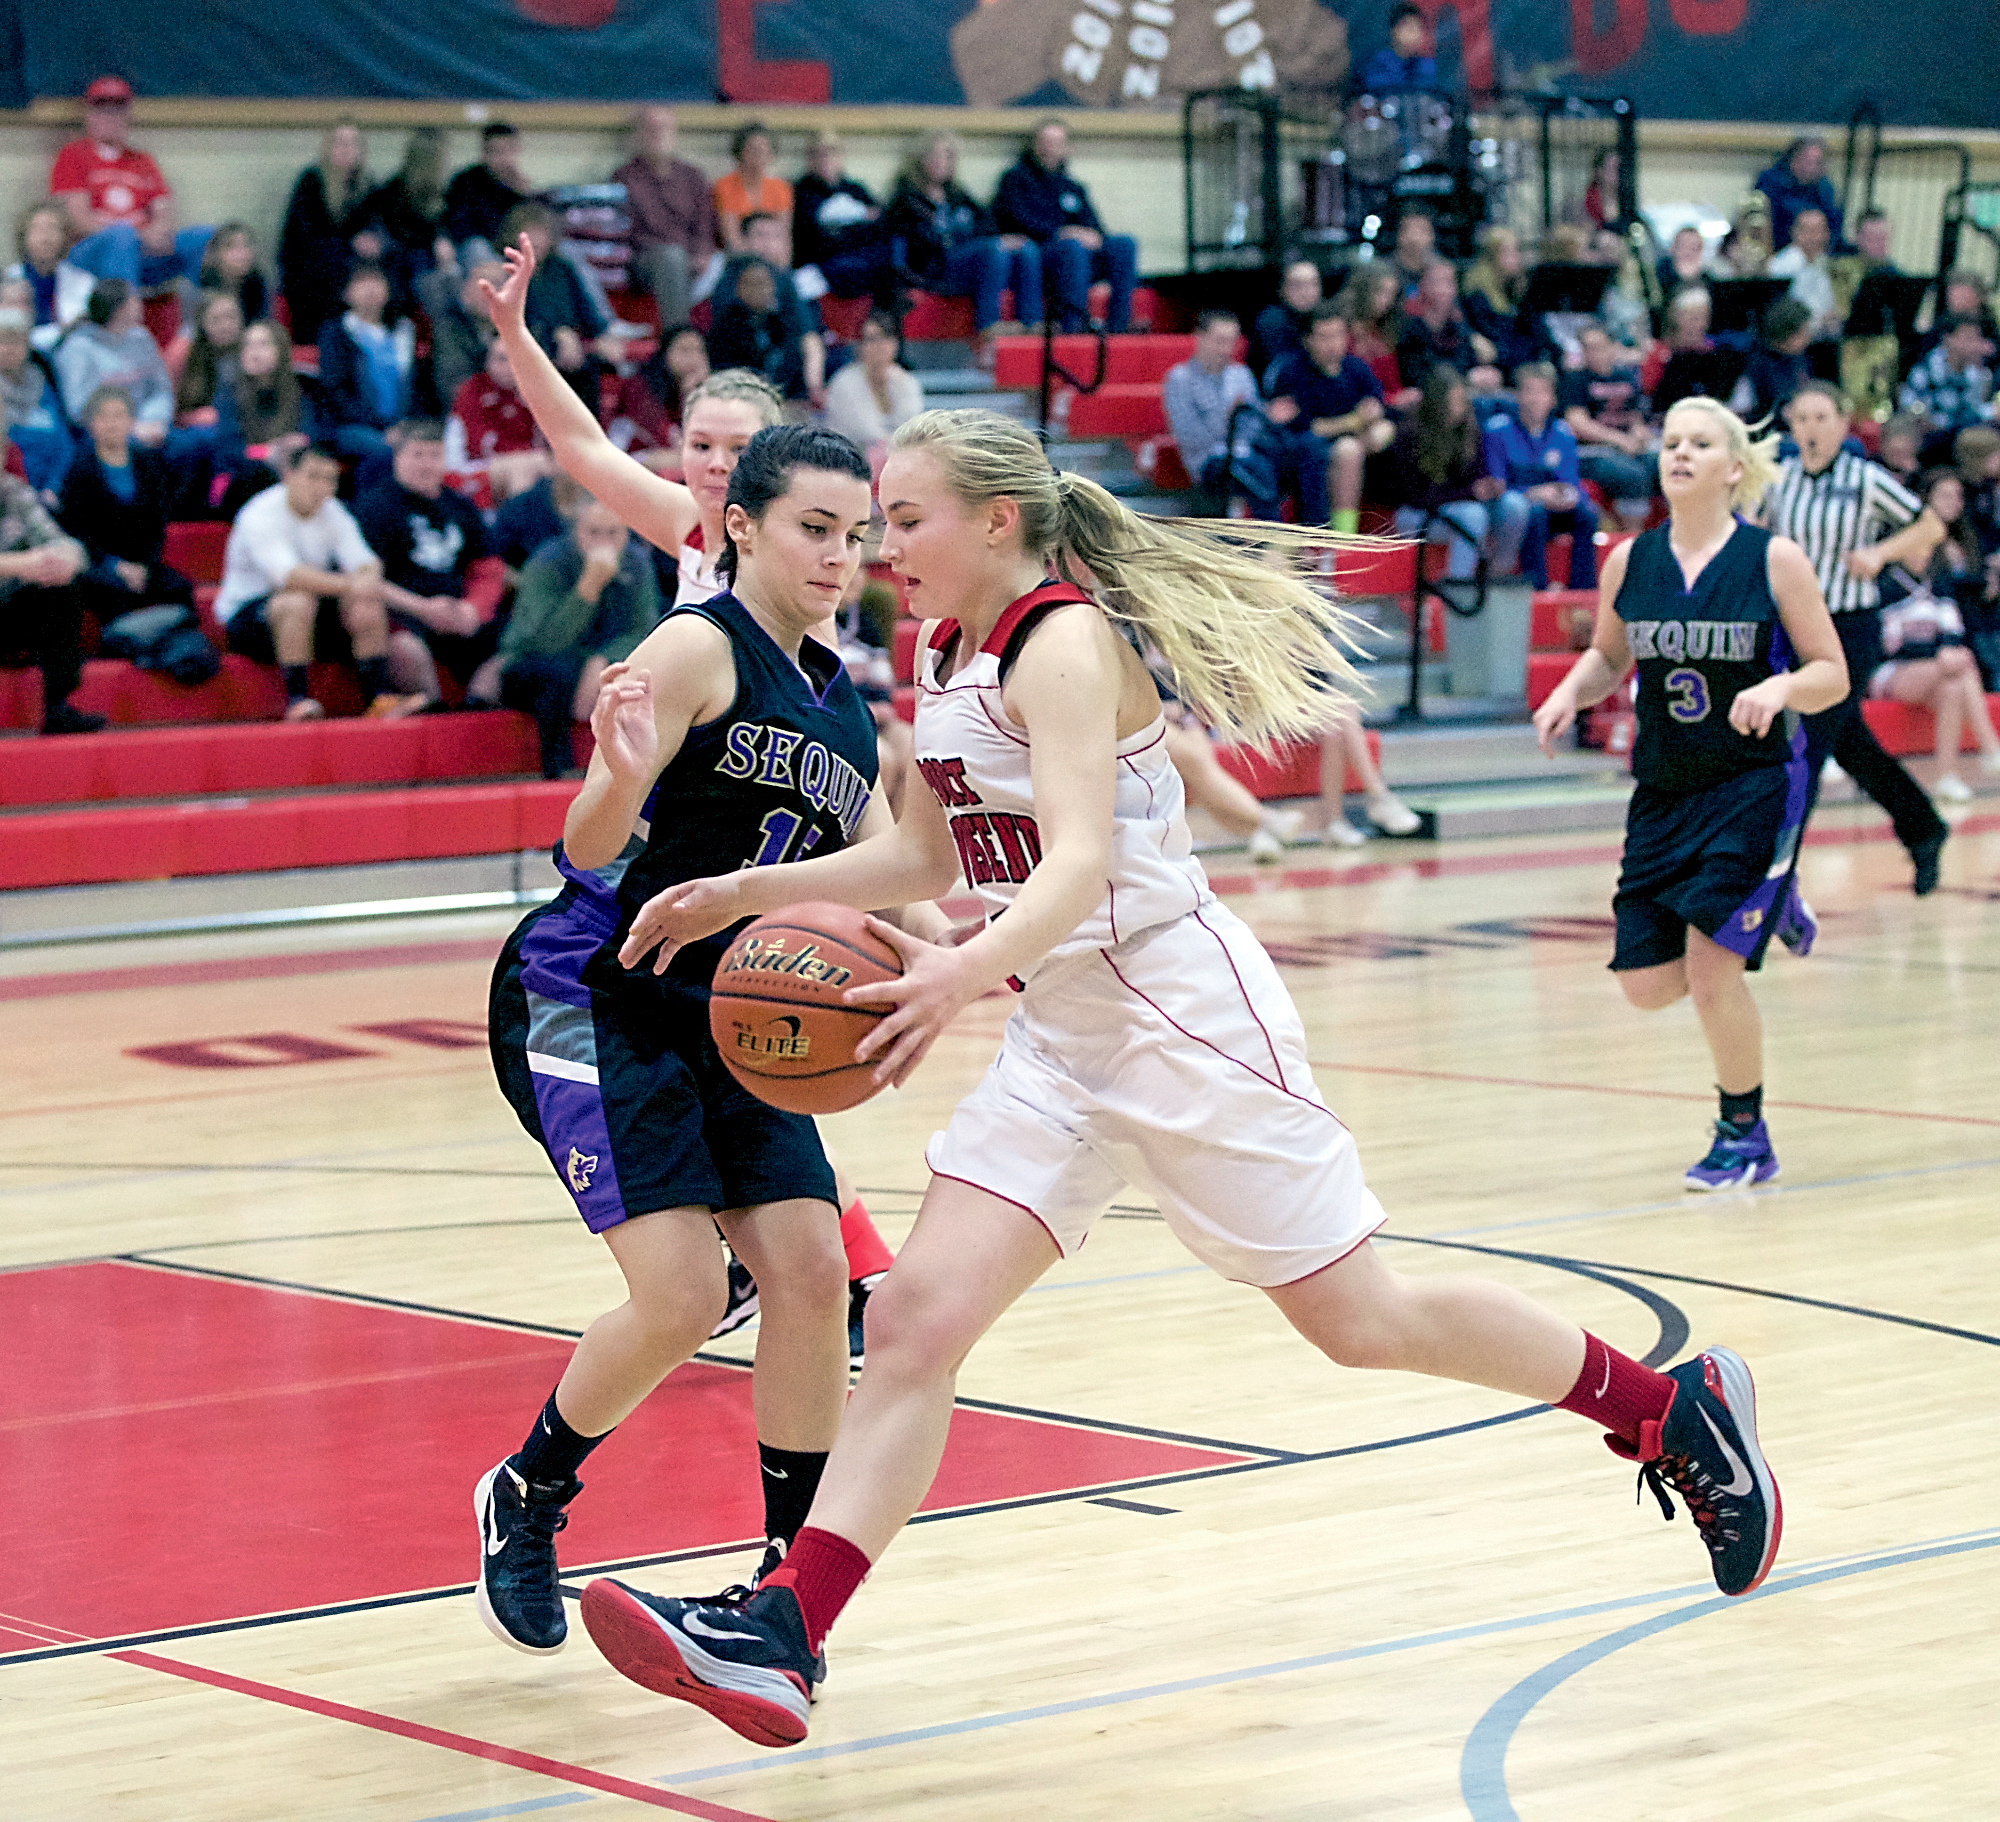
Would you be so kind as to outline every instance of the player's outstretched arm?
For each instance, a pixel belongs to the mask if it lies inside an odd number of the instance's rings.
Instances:
[[[508,275],[499,288],[482,278],[477,285],[511,361],[517,385],[558,466],[640,535],[666,551],[677,551],[700,519],[692,494],[684,485],[662,479],[614,446],[597,420],[526,327],[526,300],[536,264],[531,246],[524,234],[517,246],[502,250]]]

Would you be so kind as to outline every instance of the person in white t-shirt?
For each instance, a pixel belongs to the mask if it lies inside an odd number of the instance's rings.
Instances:
[[[340,456],[331,446],[316,442],[298,452],[280,484],[253,497],[239,512],[227,541],[224,579],[215,605],[230,651],[282,667],[287,697],[284,720],[303,721],[323,717],[325,707],[310,693],[309,672],[317,639],[349,646],[370,716],[398,718],[423,707],[424,697],[395,693],[387,665],[388,628],[381,564],[349,512],[334,497],[341,471]]]
[[[924,409],[924,393],[918,377],[900,364],[900,335],[894,318],[881,311],[868,316],[859,339],[859,358],[846,364],[827,385],[826,425],[861,446],[878,472],[887,451],[888,441],[898,427]]]

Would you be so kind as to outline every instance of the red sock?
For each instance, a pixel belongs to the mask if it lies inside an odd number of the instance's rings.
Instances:
[[[1652,1460],[1660,1454],[1660,1429],[1678,1389],[1674,1380],[1620,1353],[1586,1331],[1585,1364],[1574,1386],[1556,1407],[1605,1425],[1613,1451],[1639,1461]]]
[[[857,1196],[840,1215],[840,1233],[848,1264],[848,1278],[851,1283],[886,1272],[893,1262],[893,1256],[873,1222],[863,1201]]]
[[[855,1545],[838,1535],[809,1525],[801,1529],[779,1568],[759,1583],[759,1592],[777,1587],[790,1587],[800,1607],[810,1648],[817,1653],[828,1630],[868,1573],[872,1564]]]

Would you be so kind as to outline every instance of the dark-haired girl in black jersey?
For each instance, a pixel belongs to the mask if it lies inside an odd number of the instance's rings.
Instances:
[[[1760,965],[1772,934],[1803,955],[1817,931],[1794,879],[1810,781],[1801,718],[1843,700],[1849,686],[1842,648],[1811,567],[1799,546],[1737,517],[1773,480],[1775,437],[1759,443],[1736,415],[1707,398],[1692,398],[1668,411],[1659,462],[1671,521],[1612,551],[1604,569],[1593,643],[1533,717],[1545,753],[1583,709],[1610,694],[1637,663],[1637,736],[1624,859],[1614,906],[1617,928],[1613,968],[1630,1003],[1648,1011],[1691,997],[1714,1059],[1721,1108],[1711,1149],[1684,1177],[1690,1190],[1721,1190],[1767,1182],[1780,1168],[1762,1117],[1762,1025],[1745,976]]]
[[[848,441],[825,431],[779,426],[751,437],[730,476],[719,575],[729,592],[672,610],[625,663],[609,667],[591,719],[597,747],[557,851],[563,890],[518,927],[497,964],[490,1003],[490,1044],[503,1092],[549,1157],[589,1229],[603,1236],[626,1281],[628,1299],[590,1326],[521,1448],[482,1477],[474,1497],[480,1535],[479,1612],[495,1635],[524,1652],[553,1653],[567,1637],[553,1545],[587,1453],[711,1333],[726,1298],[718,1225],[762,1293],[754,1395],[765,1499],[768,1570],[804,1520],[840,1415],[848,1384],[848,1286],[833,1176],[811,1119],[774,1110],[734,1083],[715,1052],[706,1020],[709,983],[727,937],[688,949],[663,976],[626,971],[616,959],[634,909],[669,884],[717,870],[831,852],[890,817],[875,793],[876,729],[835,651],[807,634],[831,615],[858,563],[872,508],[868,462]],[[526,264],[516,260],[494,310],[504,329],[517,325]]]

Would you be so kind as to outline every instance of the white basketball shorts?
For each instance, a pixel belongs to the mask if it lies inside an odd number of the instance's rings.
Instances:
[[[1387,1217],[1363,1178],[1355,1141],[1325,1104],[1310,1074],[1302,1024],[1271,960],[1239,918],[1214,902],[1117,945],[1056,958],[1037,971],[1005,1029],[1001,1051],[984,1078],[926,1150],[931,1171],[1009,1200],[1036,1217],[1068,1257],[1123,1185],[1153,1195],[1171,1229],[1198,1258],[1226,1278],[1266,1288],[1305,1278],[1357,1248]]]

